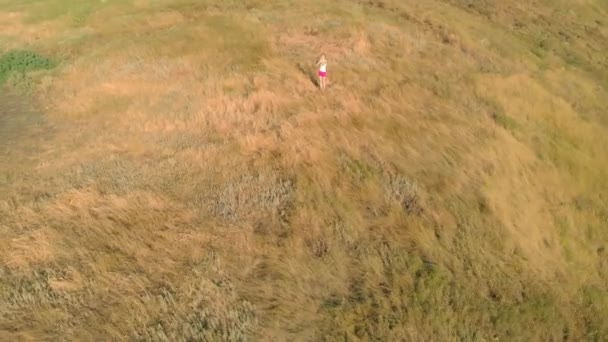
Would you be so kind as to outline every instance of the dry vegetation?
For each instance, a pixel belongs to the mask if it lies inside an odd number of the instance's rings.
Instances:
[[[0,101],[0,340],[131,340],[154,341],[208,340],[547,341],[605,341],[608,337],[608,147],[608,7],[603,0],[558,1],[370,0],[191,1],[185,0],[28,1],[0,0],[0,55],[19,48],[53,59],[55,68],[8,75]],[[314,58],[323,50],[330,60],[330,88],[323,95],[314,87]],[[36,115],[24,105],[24,90],[44,115]]]

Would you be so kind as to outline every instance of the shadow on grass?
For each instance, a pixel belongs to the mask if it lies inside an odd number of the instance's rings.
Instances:
[[[300,72],[309,79],[312,84],[316,87],[320,87],[316,76],[314,72],[312,72],[310,68],[308,68],[302,64],[301,63],[297,63],[297,67]]]

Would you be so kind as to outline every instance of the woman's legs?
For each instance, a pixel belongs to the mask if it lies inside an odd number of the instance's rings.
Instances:
[[[326,73],[321,71],[320,70],[318,75],[319,77],[319,86],[321,90],[324,90],[326,86]]]

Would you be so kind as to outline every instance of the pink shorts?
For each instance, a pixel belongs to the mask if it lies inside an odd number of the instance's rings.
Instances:
[[[323,71],[319,71],[318,76],[319,74],[319,77],[325,78],[327,76],[327,72]]]

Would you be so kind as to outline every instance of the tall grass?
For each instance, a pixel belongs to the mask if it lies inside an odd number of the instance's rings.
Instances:
[[[606,234],[608,159],[606,66],[601,47],[606,47],[605,8],[599,1],[578,2],[568,13],[551,2],[509,5],[489,2],[434,1],[405,3],[401,1],[227,1],[86,2],[73,6],[62,1],[24,2],[0,0],[0,8],[21,13],[8,16],[14,46],[66,59],[53,74],[31,74],[47,123],[13,125],[25,138],[8,134],[0,171],[0,338],[8,340],[72,339],[165,340],[543,340],[602,341],[608,334]],[[314,61],[322,51],[329,57],[329,87],[324,94],[316,88]],[[47,36],[32,43],[31,35],[50,27]]]

